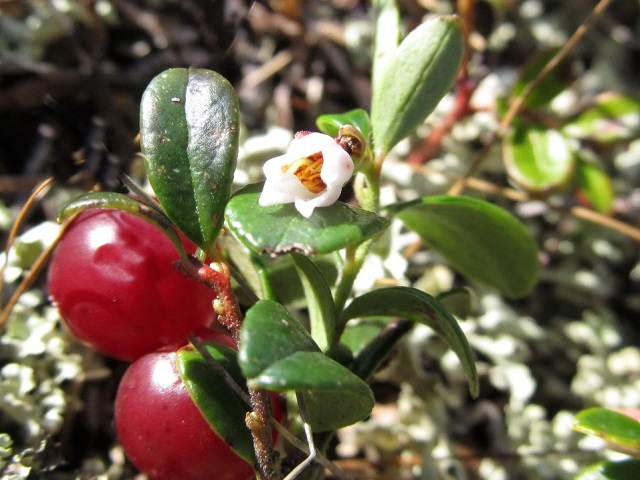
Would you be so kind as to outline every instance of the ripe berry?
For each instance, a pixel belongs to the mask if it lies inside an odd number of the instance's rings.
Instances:
[[[212,305],[215,294],[202,284],[179,273],[174,267],[178,256],[172,243],[155,227],[130,213],[114,210],[85,211],[76,219],[59,243],[53,256],[49,270],[48,285],[50,294],[60,310],[64,323],[76,338],[106,355],[122,360],[131,361],[162,346],[173,345],[180,346],[186,343],[190,332],[196,333],[210,326],[215,317]],[[195,251],[195,246],[185,239],[186,250]]]
[[[235,453],[210,427],[191,398],[177,370],[175,352],[160,351],[145,355],[130,365],[119,385],[115,403],[115,423],[119,439],[128,457],[135,466],[152,480],[199,480],[213,478],[217,480],[245,480],[254,477],[253,468]],[[218,341],[233,346],[232,341]]]

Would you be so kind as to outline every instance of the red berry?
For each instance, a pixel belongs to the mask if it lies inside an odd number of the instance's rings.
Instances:
[[[48,282],[49,292],[60,310],[64,323],[75,337],[108,356],[127,361],[131,361],[162,346],[173,345],[180,346],[186,343],[190,332],[198,332],[211,324],[215,317],[212,305],[215,294],[202,284],[179,273],[174,266],[178,256],[173,244],[155,227],[130,213],[114,210],[97,210],[82,213],[74,222],[61,240],[53,256],[49,270]],[[195,251],[195,245],[185,240],[186,250]]]
[[[128,368],[119,385],[115,403],[115,423],[119,439],[128,457],[135,466],[152,480],[199,480],[211,478],[218,480],[243,480],[255,477],[252,467],[235,453],[210,427],[192,400],[176,368],[176,352],[154,352],[138,359]]]

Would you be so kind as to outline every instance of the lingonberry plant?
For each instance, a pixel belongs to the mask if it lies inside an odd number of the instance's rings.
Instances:
[[[400,338],[417,322],[431,326],[460,358],[472,395],[478,394],[478,381],[473,356],[463,332],[448,308],[451,296],[436,297],[412,287],[384,287],[354,296],[354,282],[371,250],[384,247],[384,232],[393,220],[418,233],[424,242],[447,259],[462,275],[486,283],[512,297],[524,296],[534,285],[538,274],[537,246],[528,230],[505,210],[482,200],[463,196],[436,195],[383,206],[380,195],[382,166],[391,149],[420,125],[453,84],[463,55],[463,33],[456,17],[442,17],[426,21],[401,41],[399,19],[393,1],[376,1],[377,27],[371,115],[362,109],[317,118],[318,132],[298,132],[286,153],[264,164],[266,182],[243,186],[232,195],[232,182],[238,150],[238,97],[229,83],[216,72],[199,69],[171,69],[157,76],[146,89],[141,106],[141,145],[151,186],[162,208],[152,202],[112,193],[90,193],[72,202],[61,211],[61,220],[88,208],[121,209],[150,221],[165,233],[179,254],[178,270],[212,290],[216,298],[213,307],[219,321],[239,344],[238,353],[197,342],[171,353],[150,354],[137,361],[123,380],[116,407],[116,424],[126,452],[139,468],[155,478],[187,478],[225,469],[233,479],[252,474],[242,461],[237,468],[219,459],[220,438],[239,456],[249,462],[258,478],[272,480],[285,476],[281,465],[299,464],[286,477],[320,478],[327,467],[340,474],[323,455],[336,430],[367,418],[375,401],[367,381]],[[304,453],[286,449],[291,458],[280,463],[272,445],[270,393],[286,393],[294,406],[287,441]],[[389,318],[389,323],[356,344],[345,340],[356,319]],[[214,433],[204,433],[211,447],[191,446],[182,423],[200,414]],[[146,303],[154,290],[133,283],[126,288]],[[173,294],[162,300],[182,308],[197,294],[195,289],[182,299]],[[293,312],[295,303],[287,301],[297,286],[303,294],[306,308]],[[338,201],[343,186],[352,180],[355,197],[349,204]],[[139,441],[153,442],[155,455],[172,461],[154,463]],[[180,233],[199,246],[195,256],[184,250]],[[319,265],[321,257],[337,274],[335,284]],[[276,265],[290,280],[283,286],[274,281]],[[175,391],[180,391],[180,405],[170,406]],[[208,429],[203,421],[189,433]],[[250,404],[250,413],[245,416],[244,399]],[[306,446],[295,439],[305,437]]]

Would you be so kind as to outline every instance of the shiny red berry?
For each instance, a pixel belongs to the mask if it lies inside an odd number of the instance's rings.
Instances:
[[[228,480],[243,480],[254,478],[253,468],[232,450],[210,427],[189,395],[176,367],[176,352],[160,351],[143,356],[130,365],[120,383],[115,402],[115,424],[119,439],[127,456],[135,466],[152,480],[201,480],[205,479]],[[219,342],[228,345],[234,345],[228,336],[229,341]]]
[[[130,213],[114,210],[98,210],[81,213],[62,238],[54,253],[49,270],[48,285],[50,295],[59,308],[64,323],[75,337],[103,354],[128,362],[166,345],[180,346],[186,343],[190,332],[196,333],[210,326],[215,317],[212,304],[216,294],[202,284],[179,273],[174,265],[179,258],[173,244],[155,227]],[[195,251],[195,245],[185,240],[186,250]]]

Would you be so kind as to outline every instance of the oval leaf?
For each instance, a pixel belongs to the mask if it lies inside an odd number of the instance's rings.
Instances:
[[[274,363],[299,351],[319,352],[320,350],[309,334],[296,318],[283,306],[276,302],[269,300],[261,300],[249,309],[245,316],[240,335],[239,362],[245,376],[249,379],[254,379]]]
[[[384,65],[376,75],[373,87],[371,118],[375,156],[385,155],[400,141],[411,133],[423,122],[454,83],[463,55],[463,37],[458,18],[451,16],[442,16],[427,21],[411,32],[390,55],[386,55]]]
[[[239,396],[227,385],[225,381],[194,347],[189,346],[178,350],[176,359],[178,371],[190,395],[209,424],[219,437],[223,439],[238,455],[251,463],[255,463],[255,459],[252,436],[245,423],[245,415],[250,409]],[[245,381],[237,362],[236,353],[233,349],[219,344],[205,344],[206,349],[217,362],[229,373],[236,383],[244,388]]]
[[[222,226],[224,208],[230,196],[238,149],[238,123],[239,111],[237,94],[225,78],[210,70],[177,68],[168,70],[154,78],[144,92],[141,105],[141,147],[145,157],[145,164],[151,185],[169,217],[188,238],[206,251],[213,245]]]
[[[398,217],[411,229],[417,232],[426,244],[447,259],[452,266],[463,274],[499,289],[511,297],[519,297],[527,294],[534,286],[538,279],[539,271],[538,250],[534,239],[529,230],[506,210],[482,200],[468,197],[435,196],[393,207],[399,211]]]
[[[575,166],[575,157],[565,137],[557,131],[544,128],[545,127],[519,125],[503,140],[503,149],[506,169],[511,179],[527,191],[535,193],[544,193],[562,186],[572,177]]]
[[[262,207],[258,203],[263,184],[259,183],[247,186],[236,193],[228,203],[225,213],[227,224],[232,233],[251,250],[257,253],[275,256],[295,251],[309,255],[329,253],[356,244],[386,229],[389,224],[388,220],[372,212],[366,211],[341,202],[328,207],[317,208],[309,219],[303,218],[292,204],[277,205]]]
[[[381,288],[367,293],[354,299],[344,311],[341,318],[343,324],[351,319],[358,318],[386,316],[405,318],[428,326],[438,333],[459,358],[469,382],[469,387],[473,396],[477,396],[479,387],[473,355],[466,338],[455,319],[437,300],[424,292],[413,288],[405,287]]]
[[[605,440],[610,443],[613,447],[618,448],[628,453],[640,454],[640,422],[628,416],[616,411],[603,408],[591,408],[579,412],[576,416],[574,425],[574,429],[583,433],[596,436]]]
[[[367,384],[348,369],[320,352],[298,352],[274,363],[255,378],[249,381],[250,385],[259,388],[278,391],[300,391],[304,397],[306,412],[306,419],[316,432],[337,429],[355,423],[369,416],[374,404],[373,393]]]

